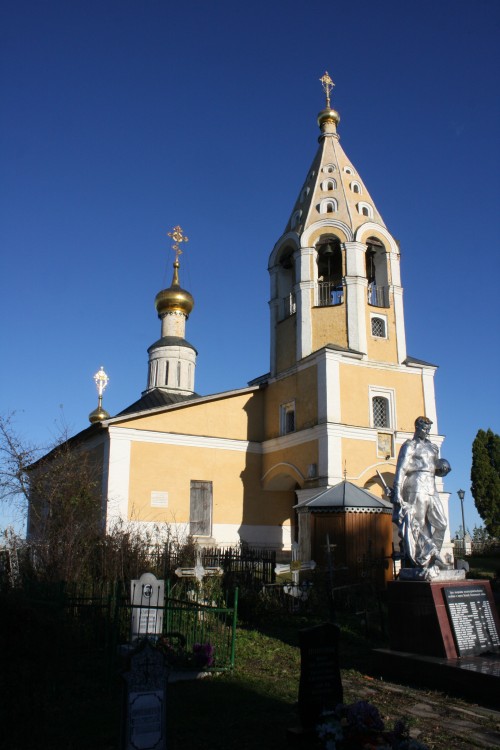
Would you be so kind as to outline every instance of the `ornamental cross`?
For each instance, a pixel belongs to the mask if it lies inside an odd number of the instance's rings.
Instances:
[[[171,246],[176,255],[176,260],[183,251],[181,250],[180,245],[183,242],[189,242],[188,237],[184,235],[182,228],[178,225],[172,229],[172,231],[166,234],[173,239],[175,243]]]
[[[99,398],[101,399],[104,391],[109,381],[109,377],[105,372],[102,365],[98,372],[94,375],[94,379],[96,386]]]
[[[319,79],[322,84],[323,89],[326,95],[326,104],[327,108],[330,108],[330,93],[335,85],[328,72],[329,71],[325,71],[325,74]]]

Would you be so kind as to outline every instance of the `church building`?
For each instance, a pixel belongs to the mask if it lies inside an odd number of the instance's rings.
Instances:
[[[146,524],[170,524],[178,532],[208,546],[248,545],[286,551],[298,540],[303,558],[313,554],[319,519],[341,514],[354,535],[362,517],[372,519],[368,536],[377,537],[377,523],[383,526],[377,545],[389,556],[392,543],[391,506],[385,497],[382,479],[391,487],[399,448],[413,433],[415,418],[421,414],[433,420],[432,441],[439,445],[434,385],[436,366],[407,355],[399,245],[386,226],[358,170],[341,147],[338,131],[340,116],[330,105],[331,79],[326,73],[322,80],[327,106],[318,114],[319,144],[286,224],[269,257],[270,297],[270,371],[237,390],[202,396],[195,392],[196,348],[186,337],[187,322],[195,304],[192,295],[181,286],[182,271],[179,258],[185,237],[180,226],[171,231],[175,259],[171,285],[156,294],[155,304],[161,327],[160,336],[149,348],[147,386],[138,400],[111,418],[100,405],[90,416],[92,424],[76,438],[81,447],[93,452],[102,466],[103,522],[108,530],[118,521]],[[445,508],[449,496],[437,480]]]

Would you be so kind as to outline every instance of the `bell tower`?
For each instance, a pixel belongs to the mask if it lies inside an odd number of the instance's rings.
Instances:
[[[334,83],[326,72],[321,79],[327,106],[318,114],[319,147],[303,184],[284,232],[271,253],[269,264],[271,287],[270,309],[271,325],[271,377],[283,373],[314,352],[326,346],[353,353],[361,359],[400,364],[406,360],[406,351],[399,246],[387,229],[361,177],[341,147],[337,130],[340,120],[338,112],[330,106],[330,98]]]

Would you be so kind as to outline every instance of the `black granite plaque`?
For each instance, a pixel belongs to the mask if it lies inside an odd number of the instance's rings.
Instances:
[[[489,601],[484,586],[471,586],[469,587],[443,588],[447,608],[451,623],[458,655],[462,656],[478,654],[500,650],[500,639]]]
[[[336,625],[329,623],[299,631],[299,639],[301,654],[301,671],[299,687],[299,713],[302,725],[307,728],[315,725],[323,712],[332,710],[343,700],[343,693],[338,658],[338,637],[339,631]]]

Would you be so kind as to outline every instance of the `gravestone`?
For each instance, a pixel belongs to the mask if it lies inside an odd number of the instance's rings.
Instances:
[[[146,639],[131,657],[130,664],[130,670],[125,674],[126,688],[124,732],[123,750],[166,750],[166,697],[167,671],[163,655],[153,647]]]
[[[158,580],[152,573],[143,573],[139,580],[131,580],[131,604],[132,608],[131,627],[131,637],[132,641],[147,637],[155,637],[162,634],[165,591],[164,580]]]
[[[343,699],[343,693],[338,656],[338,648],[339,630],[337,626],[331,623],[326,623],[299,631],[299,639],[301,658],[301,670],[299,686],[299,714],[302,726],[306,729],[314,727],[318,722],[323,712],[332,711]]]

